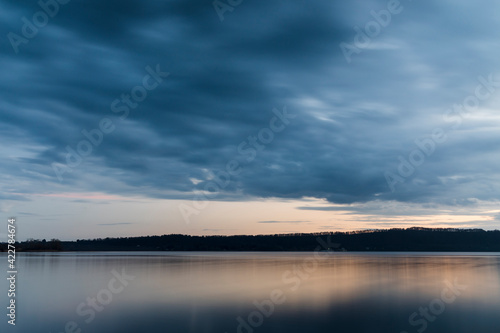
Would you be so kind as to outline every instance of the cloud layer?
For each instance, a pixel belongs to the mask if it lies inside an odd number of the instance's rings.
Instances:
[[[500,196],[498,146],[500,139],[500,118],[497,107],[500,100],[500,50],[497,46],[498,5],[483,1],[400,2],[402,10],[347,63],[339,44],[354,43],[357,31],[375,18],[370,12],[387,9],[387,1],[356,1],[338,3],[323,1],[296,1],[292,3],[246,2],[225,13],[222,23],[210,0],[167,1],[72,1],[60,6],[58,13],[16,52],[7,38],[9,31],[22,36],[23,17],[30,19],[41,9],[35,1],[4,2],[2,21],[0,98],[0,136],[3,143],[3,160],[0,166],[1,200],[23,200],[28,194],[83,191],[175,199],[192,199],[194,191],[203,190],[230,161],[237,161],[241,169],[219,193],[219,199],[244,200],[251,198],[325,198],[332,203],[346,204],[376,201],[431,203],[465,206],[481,201],[496,201]],[[103,119],[111,120],[113,128],[82,162],[58,179],[54,166],[67,166],[68,147],[77,151],[79,142],[87,139],[82,132],[99,128]],[[147,96],[134,107],[124,102],[124,96],[139,93],[150,68],[170,73],[155,89],[147,90]],[[490,96],[461,114],[454,104],[463,105],[466,100],[491,74]],[[266,132],[277,110],[285,108],[294,116],[282,131]],[[436,142],[430,155],[414,141],[432,140],[434,131],[441,129],[447,139]],[[407,177],[401,165],[412,160],[417,164]],[[129,108],[126,118],[125,111],[115,112],[117,105]],[[486,94],[488,87],[483,84],[480,93]],[[258,140],[253,146],[251,136]]]

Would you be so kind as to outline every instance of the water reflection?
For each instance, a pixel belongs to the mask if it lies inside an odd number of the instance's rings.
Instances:
[[[15,332],[63,332],[68,321],[74,321],[82,332],[263,332],[415,332],[497,332],[500,325],[500,257],[493,254],[450,254],[324,253],[316,257],[310,253],[167,253],[162,253],[24,254],[18,258],[19,271],[18,322]],[[136,277],[122,291],[115,293],[106,292],[117,271]],[[95,318],[88,323],[89,315],[82,316],[75,310],[83,303],[88,304],[81,309],[89,309],[88,299],[100,299],[109,302],[95,310]],[[2,269],[6,270],[6,258],[2,257]],[[6,281],[1,282],[0,287],[7,291]],[[5,321],[0,324],[3,333],[7,325]]]

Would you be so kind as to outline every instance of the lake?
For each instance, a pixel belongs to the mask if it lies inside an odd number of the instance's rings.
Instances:
[[[1,332],[88,332],[93,333],[164,332],[231,333],[304,332],[395,333],[408,332],[498,333],[500,326],[500,255],[493,253],[414,253],[288,252],[284,253],[172,252],[108,252],[104,253],[22,253],[17,255],[18,274],[16,284],[16,326],[7,324],[7,292],[9,288],[7,278],[0,282],[3,308]],[[7,255],[2,253],[0,267],[7,277]]]

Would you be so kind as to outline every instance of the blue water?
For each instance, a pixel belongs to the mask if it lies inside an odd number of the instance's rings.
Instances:
[[[151,252],[55,253],[17,254],[18,273],[16,284],[16,326],[7,324],[8,282],[5,278],[0,283],[0,291],[3,311],[0,332],[90,332],[94,333],[161,332],[243,332],[301,332],[398,333],[402,332],[477,333],[499,332],[500,326],[500,256],[492,253],[308,253]],[[7,275],[7,257],[5,253],[0,256],[0,269]]]

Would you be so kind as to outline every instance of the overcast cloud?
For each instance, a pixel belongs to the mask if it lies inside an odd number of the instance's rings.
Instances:
[[[238,160],[241,170],[219,194],[217,199],[242,201],[257,198],[324,198],[336,204],[400,202],[464,207],[482,202],[496,202],[499,197],[500,87],[499,4],[491,1],[402,1],[398,12],[360,52],[351,54],[350,64],[342,53],[341,43],[354,43],[356,25],[362,28],[375,18],[369,12],[387,9],[387,1],[296,1],[290,2],[244,1],[220,19],[210,0],[181,0],[177,1],[127,0],[116,1],[74,0],[59,5],[59,12],[26,43],[19,44],[17,54],[8,37],[10,31],[22,37],[23,17],[33,20],[33,15],[41,10],[36,1],[1,1],[0,88],[0,138],[3,146],[0,173],[1,200],[27,200],[30,194],[69,192],[97,192],[115,195],[173,199],[191,199],[195,190],[203,190],[212,179],[211,174],[225,169],[228,161]],[[78,166],[67,169],[60,180],[53,168],[67,165],[67,145],[76,151],[78,143],[86,138],[81,131],[97,129],[104,118],[111,120],[113,128]],[[249,136],[257,136],[284,107],[293,117],[251,160]],[[135,108],[114,112],[126,103],[111,104],[140,85],[148,74],[148,84],[159,83]],[[478,105],[462,112],[451,108],[479,91]],[[158,69],[166,74],[156,81],[150,72]],[[400,157],[417,165],[404,169]],[[414,140],[429,143],[419,149]]]

